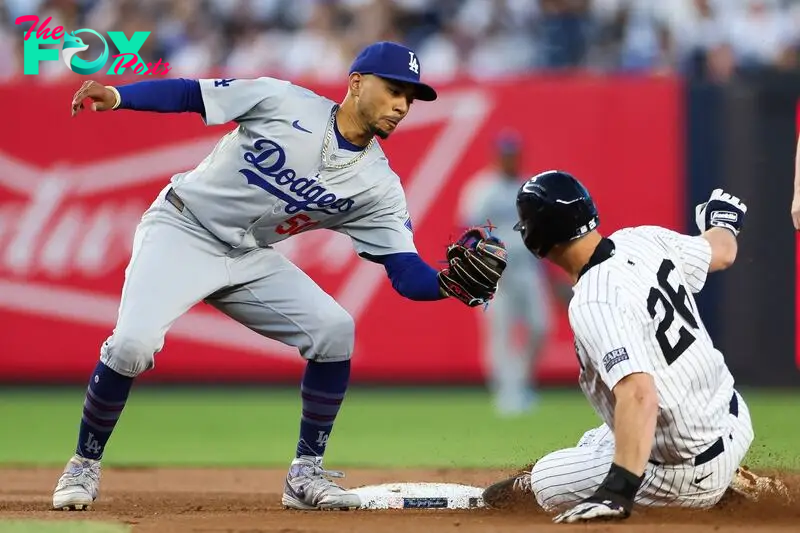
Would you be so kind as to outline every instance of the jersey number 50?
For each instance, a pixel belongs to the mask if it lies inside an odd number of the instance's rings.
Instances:
[[[309,229],[319,224],[319,222],[313,220],[308,216],[302,213],[299,213],[285,220],[275,228],[275,232],[281,235],[294,235],[298,233]]]
[[[659,288],[651,287],[647,302],[647,308],[651,318],[656,319],[657,305],[660,302],[664,310],[664,316],[657,327],[656,338],[667,363],[671,364],[690,347],[696,338],[686,327],[682,326],[678,329],[678,340],[673,346],[667,337],[667,333],[674,322],[676,312],[693,329],[698,329],[698,322],[691,309],[687,292],[685,287],[681,285],[677,290],[672,287],[668,280],[669,275],[676,267],[671,260],[667,259],[662,262],[657,274]]]

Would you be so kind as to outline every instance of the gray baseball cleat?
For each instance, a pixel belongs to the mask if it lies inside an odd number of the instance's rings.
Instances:
[[[327,471],[322,468],[322,457],[302,456],[293,460],[286,478],[282,502],[285,507],[300,510],[326,510],[339,509],[346,510],[361,507],[361,499],[357,494],[347,491],[327,478],[344,478],[344,473],[336,471]]]
[[[68,462],[56,486],[53,496],[53,508],[57,510],[87,510],[98,496],[100,476],[100,461],[84,458],[76,454]]]

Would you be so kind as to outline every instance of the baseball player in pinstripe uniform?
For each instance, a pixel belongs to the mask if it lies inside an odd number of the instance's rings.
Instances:
[[[486,504],[499,506],[513,492],[532,492],[542,509],[561,512],[553,520],[566,523],[628,517],[635,503],[645,506],[681,506],[703,508],[715,505],[735,480],[740,464],[755,437],[747,404],[734,387],[734,380],[700,319],[694,297],[703,287],[708,273],[730,268],[737,256],[737,238],[747,209],[744,202],[718,189],[695,210],[700,236],[688,236],[657,226],[628,227],[605,237],[598,232],[599,217],[591,196],[576,178],[564,172],[550,171],[533,177],[520,188],[516,201],[519,220],[516,227],[529,251],[560,266],[575,281],[568,313],[580,367],[580,387],[604,424],[586,433],[576,447],[555,451],[536,462],[532,469],[485,489]]]

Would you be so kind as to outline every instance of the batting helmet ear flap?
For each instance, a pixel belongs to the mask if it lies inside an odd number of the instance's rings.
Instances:
[[[531,210],[535,208],[529,206],[521,209],[518,201],[518,210],[520,215],[523,216],[523,211],[527,212],[530,218],[522,219],[515,224],[514,229],[519,232],[524,244],[529,251],[537,257],[541,258],[545,257],[551,246],[547,244],[547,240],[543,230],[544,222],[540,219],[541,215],[532,216]]]

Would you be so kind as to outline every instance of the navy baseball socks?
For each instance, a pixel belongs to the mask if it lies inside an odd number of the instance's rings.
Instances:
[[[299,439],[295,456],[286,479],[282,502],[284,506],[295,509],[305,510],[358,508],[361,504],[358,495],[348,492],[328,478],[345,477],[342,472],[323,470],[322,459],[334,422],[345,396],[350,377],[350,360],[338,362],[322,362],[308,361],[301,383],[302,410]]]
[[[349,383],[350,371],[350,360],[338,362],[324,363],[312,361],[307,362],[301,385],[302,411],[299,440],[295,457],[308,456],[323,456],[326,445],[336,417],[343,401]]]
[[[88,508],[96,498],[99,490],[100,462],[106,445],[126,403],[134,378],[123,376],[99,361],[92,375],[87,389],[80,426],[76,453],[67,464],[54,492],[53,505],[54,509],[71,510],[83,510]]]

